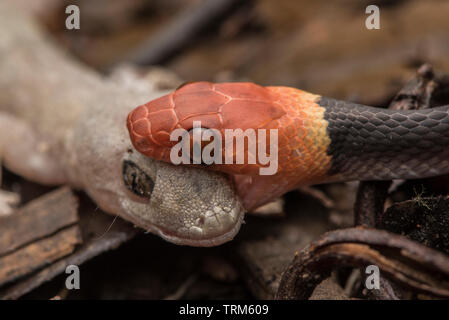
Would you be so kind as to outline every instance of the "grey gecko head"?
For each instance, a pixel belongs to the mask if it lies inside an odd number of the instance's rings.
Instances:
[[[121,198],[121,204],[127,213],[134,216],[133,221],[137,217],[139,225],[169,241],[178,244],[196,246],[215,246],[231,240],[237,233],[243,220],[244,210],[228,176],[217,172],[212,172],[191,167],[187,168],[160,162],[144,156],[133,150],[124,156],[122,163],[123,182],[128,191],[129,196]]]

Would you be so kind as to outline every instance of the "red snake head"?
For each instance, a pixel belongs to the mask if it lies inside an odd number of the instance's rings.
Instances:
[[[170,158],[170,150],[179,141],[170,141],[170,134],[176,129],[183,129],[188,132],[194,127],[194,121],[198,121],[202,128],[216,129],[220,132],[221,138],[225,138],[225,129],[240,129],[244,131],[248,129],[264,129],[277,128],[275,121],[286,113],[276,102],[276,95],[268,88],[262,87],[252,83],[231,83],[215,84],[207,82],[187,83],[169,94],[138,107],[129,114],[127,124],[132,143],[139,152],[150,157],[167,162],[172,162]],[[247,174],[254,175],[259,173],[260,164],[248,164],[241,165],[213,165],[208,168],[234,174]],[[222,140],[223,164],[226,146],[226,142]],[[234,151],[231,156],[235,159]]]
[[[170,141],[170,135],[179,129],[192,135],[194,123],[200,122],[201,128],[214,129],[220,133],[219,138],[221,142],[221,165],[214,161],[208,164],[207,168],[224,172],[232,176],[240,196],[246,209],[250,210],[297,186],[299,182],[309,183],[319,181],[327,172],[330,160],[326,153],[329,142],[326,132],[327,123],[323,118],[324,109],[316,103],[319,97],[297,89],[284,87],[264,87],[251,83],[227,83],[215,84],[207,82],[197,82],[185,85],[165,96],[138,107],[128,115],[127,124],[132,143],[139,152],[149,157],[172,163],[175,146],[179,147],[178,140]],[[271,158],[274,153],[276,170],[273,177],[261,174],[261,169],[272,165],[260,162],[259,143],[265,139],[265,149],[263,153]],[[257,156],[249,146],[248,141],[253,140],[247,134],[248,128],[256,132]],[[230,142],[226,134],[230,131],[234,132]],[[243,154],[244,162],[234,161]],[[244,141],[237,150],[237,139]],[[183,150],[193,148],[191,144]],[[251,154],[253,162],[248,161]]]

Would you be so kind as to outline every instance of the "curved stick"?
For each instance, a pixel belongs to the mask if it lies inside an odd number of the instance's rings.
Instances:
[[[327,233],[297,254],[292,262],[283,274],[276,297],[278,299],[307,299],[319,283],[327,277],[336,266],[342,266],[365,267],[369,265],[377,265],[382,275],[404,286],[420,292],[443,298],[449,298],[449,257],[441,253],[410,240],[405,237],[380,230],[356,228],[352,228],[334,231]]]

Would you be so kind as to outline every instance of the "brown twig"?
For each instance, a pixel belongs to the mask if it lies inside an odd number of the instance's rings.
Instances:
[[[391,185],[391,181],[361,181],[357,191],[356,201],[354,207],[354,218],[355,226],[376,227],[379,218],[383,212],[384,208],[384,204],[388,194],[388,189]]]
[[[276,295],[277,299],[308,299],[316,286],[323,280],[328,277],[335,266],[342,266],[365,267],[369,265],[374,265],[378,266],[383,276],[394,280],[403,286],[423,293],[439,297],[449,298],[449,258],[442,253],[410,240],[408,238],[381,230],[358,228],[351,228],[334,231],[325,234],[318,240],[312,243],[300,252],[296,256],[283,275]]]

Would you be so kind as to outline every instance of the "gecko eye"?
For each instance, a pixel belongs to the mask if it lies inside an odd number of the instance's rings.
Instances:
[[[152,179],[142,170],[137,166],[134,162],[125,160],[123,163],[123,178],[125,186],[132,192],[137,195],[141,197],[150,198],[154,187],[154,183]]]

